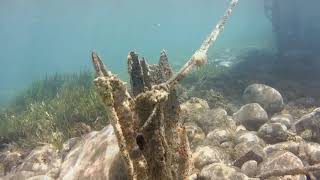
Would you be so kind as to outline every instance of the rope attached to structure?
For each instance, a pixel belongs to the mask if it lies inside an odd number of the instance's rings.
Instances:
[[[194,65],[198,65],[198,66],[206,63],[207,59],[207,52],[212,45],[216,40],[221,31],[223,30],[226,23],[229,18],[232,14],[232,12],[233,8],[237,5],[238,1],[239,0],[232,0],[225,14],[218,23],[212,31],[207,38],[202,44],[201,46],[180,70],[180,71],[166,82],[167,85],[171,85],[176,83],[176,82],[181,80],[192,68]]]

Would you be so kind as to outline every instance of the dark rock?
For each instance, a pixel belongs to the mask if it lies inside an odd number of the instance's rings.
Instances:
[[[288,137],[287,127],[284,125],[280,123],[267,123],[265,124],[259,128],[258,135],[267,143],[276,143],[286,141]]]
[[[250,160],[253,160],[259,163],[263,161],[263,156],[261,152],[262,151],[258,151],[254,149],[253,149],[249,151],[245,154],[236,160],[233,165],[237,167],[241,167],[244,163]]]
[[[242,106],[233,116],[234,120],[238,123],[243,125],[249,130],[256,130],[262,125],[268,121],[268,116],[264,109],[258,104],[256,103],[252,103]]]
[[[312,139],[318,142],[320,142],[320,108],[317,108],[310,113],[302,117],[297,121],[294,123],[293,128],[299,135],[305,131],[310,131],[312,136]]]
[[[234,158],[236,159],[233,164],[238,167],[240,168],[244,163],[250,160],[254,160],[258,162],[258,163],[262,162],[265,157],[265,154],[263,150],[263,147],[255,143],[244,142],[235,146]]]

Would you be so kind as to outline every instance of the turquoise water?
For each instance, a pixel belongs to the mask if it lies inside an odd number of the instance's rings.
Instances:
[[[91,69],[90,58],[90,52],[95,49],[102,57],[110,69],[126,79],[126,58],[129,51],[134,50],[152,62],[157,62],[161,49],[166,49],[169,55],[170,60],[174,65],[179,66],[197,49],[225,11],[228,4],[227,0],[164,0],[160,1],[150,0],[56,0],[52,1],[46,0],[0,0],[0,7],[0,104],[4,104],[8,100],[17,92],[34,80],[43,78],[47,74],[58,72],[76,72],[82,69]],[[239,4],[216,44],[209,52],[211,58],[215,53],[227,49],[235,49],[251,47],[266,48],[273,48],[272,31],[271,24],[264,15],[263,8],[263,1],[251,0],[240,0]]]

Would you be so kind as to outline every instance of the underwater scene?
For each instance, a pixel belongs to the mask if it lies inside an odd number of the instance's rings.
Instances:
[[[51,0],[0,0],[0,180],[299,180],[320,180],[320,0],[315,0],[164,0],[160,1],[150,0]]]

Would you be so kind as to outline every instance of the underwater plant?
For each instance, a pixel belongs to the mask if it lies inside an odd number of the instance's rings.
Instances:
[[[79,136],[93,129],[101,129],[106,122],[106,117],[105,110],[100,99],[97,94],[92,83],[93,77],[92,73],[88,71],[83,71],[79,73],[69,74],[57,74],[47,77],[43,80],[39,80],[32,83],[30,87],[18,94],[16,98],[10,106],[0,112],[0,137],[9,141],[13,141],[23,146],[28,146],[33,147],[41,143],[50,143],[61,148],[63,142],[72,137]]]

